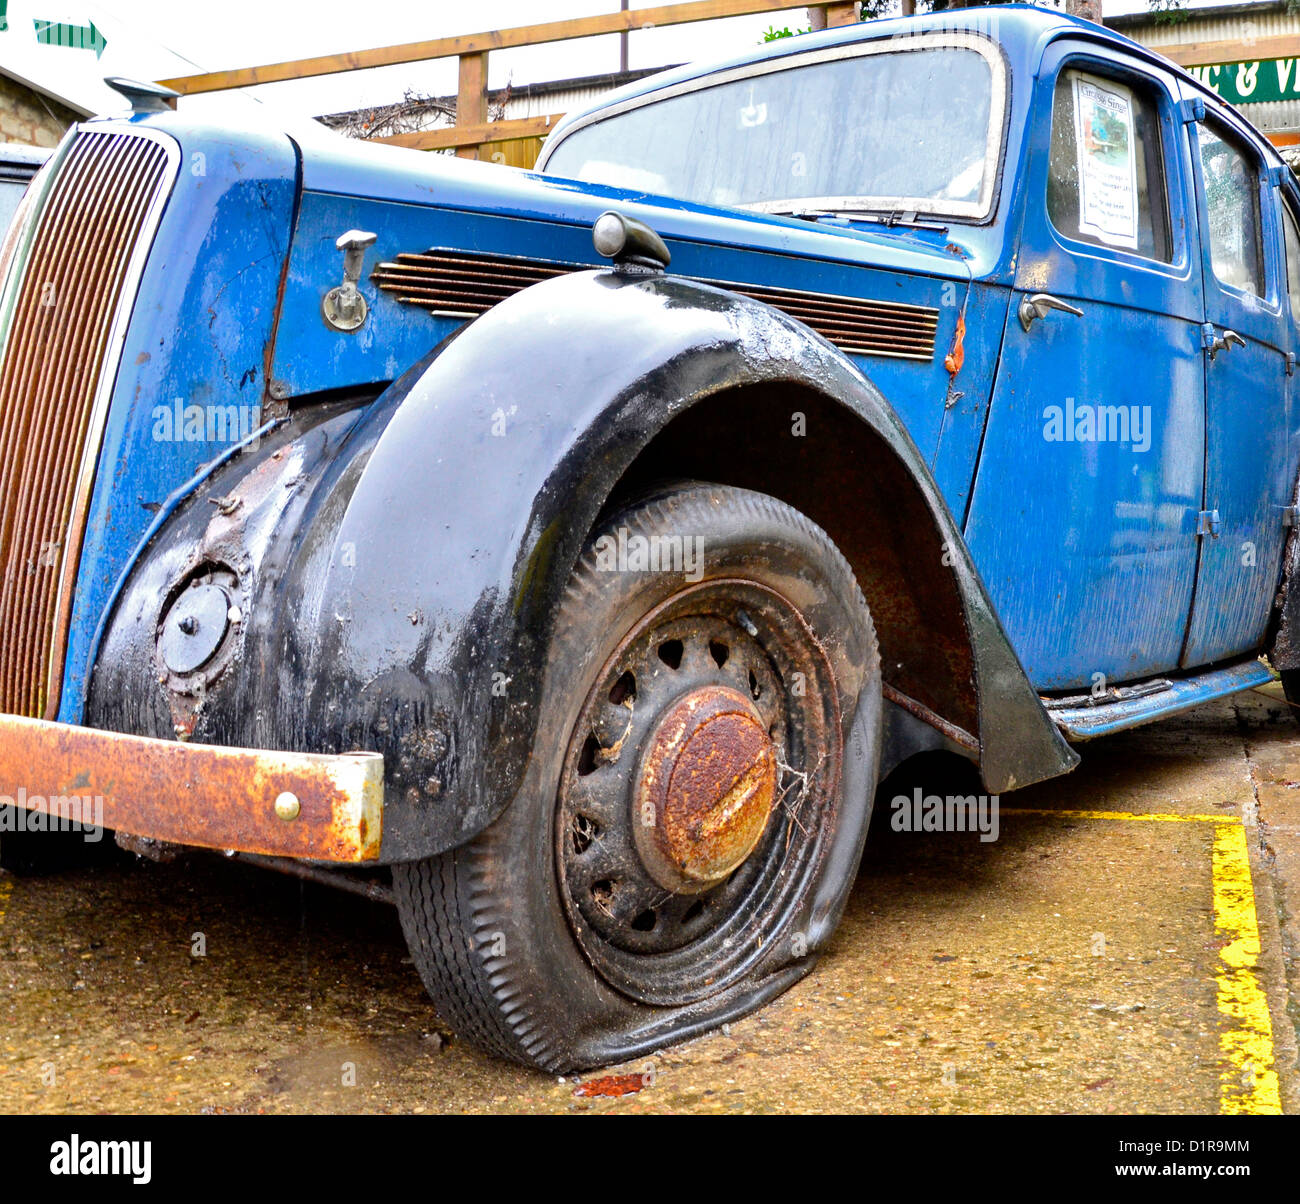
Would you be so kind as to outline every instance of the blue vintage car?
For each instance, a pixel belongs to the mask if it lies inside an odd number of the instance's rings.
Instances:
[[[807,973],[838,919],[864,846],[877,781],[909,756],[942,748],[970,759],[990,797],[1071,770],[1079,742],[1271,680],[1264,656],[1297,693],[1296,481],[1300,447],[1300,188],[1266,140],[1190,75],[1101,27],[1013,5],[868,24],[780,41],[725,63],[653,76],[562,122],[533,174],[292,130],[204,125],[134,86],[135,116],[75,127],[29,192],[5,243],[0,410],[0,783],[6,864],[34,865],[56,822],[91,812],[133,849],[205,846],[322,874],[388,866],[412,956],[442,1016],[482,1046],[554,1071],[623,1059],[744,1014]]]

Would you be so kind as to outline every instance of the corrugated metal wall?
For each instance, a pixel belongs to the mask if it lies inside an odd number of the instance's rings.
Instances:
[[[1251,43],[1262,38],[1300,34],[1300,11],[1287,14],[1282,5],[1254,5],[1255,11],[1242,12],[1239,6],[1233,6],[1233,11],[1210,10],[1210,15],[1203,16],[1190,9],[1187,18],[1173,23],[1159,23],[1153,20],[1136,25],[1115,21],[1116,31],[1153,49],[1199,42],[1237,41],[1241,43],[1240,60],[1252,60]],[[1300,99],[1247,104],[1240,107],[1248,119],[1260,129],[1269,133],[1300,132]]]
[[[504,118],[509,119],[533,117],[554,113],[564,113],[585,107],[614,88],[612,84],[563,90],[538,94],[513,96],[504,105]]]

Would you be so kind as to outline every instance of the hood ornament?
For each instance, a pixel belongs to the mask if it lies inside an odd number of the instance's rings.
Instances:
[[[157,83],[138,81],[124,77],[104,77],[104,83],[127,99],[130,103],[134,114],[170,111],[175,108],[175,102],[180,93]]]

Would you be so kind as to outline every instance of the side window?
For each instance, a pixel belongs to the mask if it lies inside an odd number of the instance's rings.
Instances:
[[[1199,151],[1209,229],[1209,243],[1214,274],[1221,283],[1263,297],[1265,280],[1263,265],[1258,171],[1253,159],[1233,142],[1226,140],[1207,123],[1197,127]]]
[[[1168,262],[1173,258],[1157,105],[1152,91],[1069,68],[1059,74],[1054,95],[1048,187],[1048,211],[1054,227],[1067,238],[1102,246],[1128,250],[1149,259]]]
[[[1300,233],[1297,229],[1296,220],[1290,207],[1284,202],[1282,206],[1287,280],[1287,288],[1293,320],[1300,326]]]

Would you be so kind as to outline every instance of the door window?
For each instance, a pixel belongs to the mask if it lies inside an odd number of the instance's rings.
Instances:
[[[1222,284],[1263,297],[1264,281],[1259,194],[1259,174],[1253,159],[1235,144],[1221,136],[1208,124],[1198,127],[1198,142],[1208,222],[1209,243],[1214,274]]]
[[[1297,229],[1296,221],[1289,206],[1282,204],[1288,294],[1293,320],[1300,326],[1300,233]]]
[[[1048,183],[1048,211],[1054,227],[1067,238],[1100,246],[1125,249],[1149,259],[1170,263],[1172,255],[1157,106],[1153,95],[1144,89],[1076,70],[1064,70],[1058,77],[1054,98]]]

